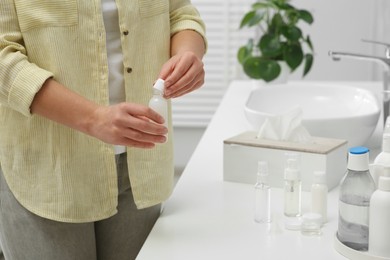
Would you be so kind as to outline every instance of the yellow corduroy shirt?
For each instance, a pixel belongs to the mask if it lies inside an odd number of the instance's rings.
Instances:
[[[94,138],[39,116],[30,114],[30,108],[33,98],[47,78],[52,77],[72,90],[101,105],[108,105],[108,72],[105,33],[100,0],[0,0],[0,163],[6,180],[11,190],[19,202],[26,208],[37,215],[54,220],[68,222],[86,222],[100,220],[114,215],[116,211],[118,190],[116,168],[113,147]],[[119,12],[119,25],[122,32],[121,40],[124,59],[124,72],[126,96],[127,101],[146,105],[152,94],[152,86],[162,66],[170,58],[170,36],[182,30],[189,29],[194,30],[204,36],[204,25],[197,11],[188,0],[116,0]],[[157,204],[167,199],[172,192],[173,172],[173,155],[172,136],[170,135],[166,144],[158,145],[153,149],[127,148],[129,171],[134,198],[138,208],[143,208]]]

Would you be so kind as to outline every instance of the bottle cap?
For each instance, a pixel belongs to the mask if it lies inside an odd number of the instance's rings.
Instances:
[[[386,133],[383,135],[382,146],[382,151],[386,152],[390,152],[390,133]]]
[[[369,168],[369,149],[365,147],[360,146],[358,147],[354,147],[350,148],[349,152],[348,161],[348,167],[346,167],[350,170],[357,171],[367,171]]]
[[[386,191],[390,191],[390,177],[380,176],[379,180],[378,189],[381,190]]]
[[[320,227],[322,224],[322,215],[318,213],[310,212],[309,212],[302,215],[302,221],[305,223],[309,222],[318,224]]]
[[[286,217],[284,220],[284,227],[289,230],[300,230],[301,228],[302,223],[302,219],[298,217]]]
[[[287,160],[287,165],[284,174],[284,179],[287,180],[296,180],[300,179],[298,165],[297,160],[291,158]]]
[[[327,184],[326,174],[325,171],[314,171],[313,176],[314,174],[314,178],[313,183],[316,184]]]
[[[162,79],[158,79],[155,83],[153,87],[153,88],[158,90],[162,92],[164,92],[164,86],[165,88],[164,84],[164,80]]]
[[[318,235],[321,234],[322,219],[322,215],[317,213],[310,212],[308,213],[303,214],[302,219],[302,223],[301,230],[303,234],[312,234],[312,232],[314,232]]]

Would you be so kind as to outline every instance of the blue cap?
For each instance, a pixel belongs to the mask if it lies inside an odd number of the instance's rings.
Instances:
[[[365,147],[361,146],[357,146],[359,147],[354,147],[350,148],[349,152],[352,154],[364,154],[369,152],[369,149]]]

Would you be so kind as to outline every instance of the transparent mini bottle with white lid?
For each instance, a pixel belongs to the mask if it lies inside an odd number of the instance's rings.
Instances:
[[[339,215],[337,236],[340,242],[353,249],[361,251],[367,251],[368,247],[369,225],[369,215],[370,199],[372,194],[376,188],[368,168],[369,160],[369,150],[365,147],[351,147],[348,156],[347,172],[342,181],[339,193]]]
[[[386,133],[390,133],[390,116],[388,116],[385,121],[384,129],[383,133],[386,134]]]
[[[149,107],[159,114],[163,117],[165,121],[164,124],[167,128],[168,124],[168,104],[167,100],[163,97],[165,85],[163,84],[165,83],[163,79],[158,79],[155,83],[153,87],[153,95],[149,102]]]
[[[322,217],[322,215],[317,213],[311,212],[307,213],[306,213],[302,215],[301,233],[304,235],[314,236],[318,236],[321,235]]]
[[[315,171],[313,174],[313,183],[311,187],[311,212],[320,214],[322,217],[322,223],[328,222],[327,221],[327,204],[328,188],[327,184],[326,173],[323,171]]]
[[[271,192],[271,188],[268,182],[268,163],[265,161],[259,161],[258,164],[257,181],[255,185],[255,221],[259,223],[267,223],[271,222],[271,210],[270,206]]]
[[[284,172],[284,215],[288,217],[296,217],[301,215],[301,188],[300,171],[298,165],[298,161],[292,157],[287,160],[287,165]]]
[[[372,255],[383,257],[390,259],[390,243],[389,245],[390,237],[390,177],[381,176],[379,179],[378,188],[372,195],[370,202],[370,209],[369,232],[370,230],[369,239],[369,253]]]

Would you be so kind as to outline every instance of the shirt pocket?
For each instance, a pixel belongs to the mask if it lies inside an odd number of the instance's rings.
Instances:
[[[140,16],[145,18],[158,15],[169,11],[169,1],[167,0],[139,0]]]
[[[72,26],[77,25],[78,21],[78,11],[77,0],[49,0],[45,1],[41,0],[15,0],[15,6],[17,13],[19,21],[19,25],[22,32],[25,32],[32,29],[42,27],[61,27]]]

